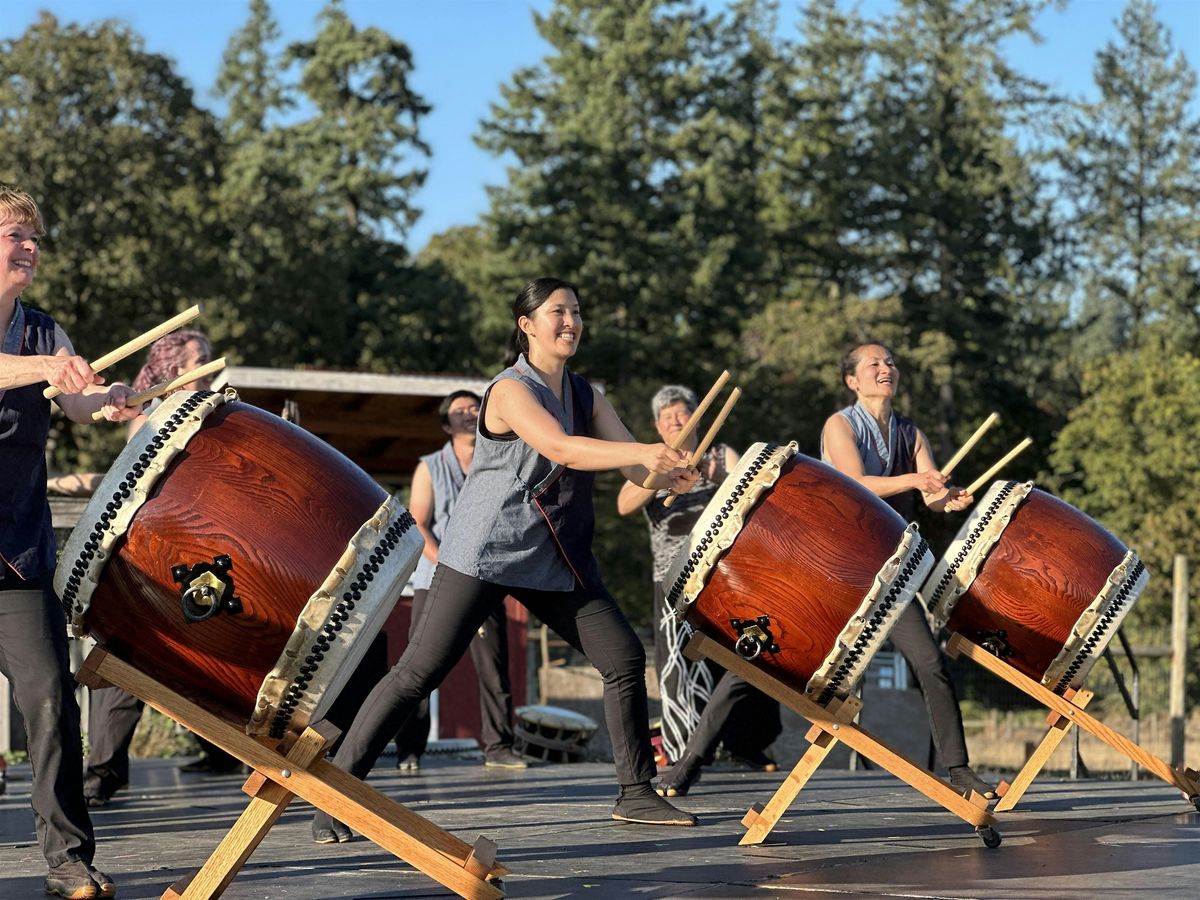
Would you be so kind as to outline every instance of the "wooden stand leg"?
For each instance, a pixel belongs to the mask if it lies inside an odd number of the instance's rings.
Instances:
[[[846,715],[846,703],[836,709],[820,705],[697,631],[686,646],[689,658],[707,657],[809,720],[815,727],[835,740],[839,740],[973,826],[989,847],[999,846],[1000,838],[993,828],[995,818],[988,812],[986,799],[974,792],[967,798],[958,793],[953,787],[893,749],[851,721],[842,721],[838,714]],[[828,749],[814,753],[810,759],[814,770],[827,753]],[[774,809],[774,818],[761,824],[773,826],[786,806]],[[801,784],[786,790],[791,793],[789,803],[802,788]],[[782,787],[777,796],[781,803],[786,795]],[[812,771],[800,774],[806,782]]]
[[[489,860],[488,841],[474,848],[320,758],[320,747],[329,734],[317,726],[285,757],[98,647],[86,660],[77,678],[88,686],[100,680],[122,688],[252,767],[263,782],[252,776],[246,787],[267,805],[253,803],[235,827],[239,834],[230,834],[193,880],[204,878],[204,887],[193,894],[191,884],[184,889],[184,897],[217,897],[294,794],[322,809],[464,898],[487,900],[503,897],[503,892],[489,880],[501,878],[509,870]],[[310,762],[300,764],[311,753]]]
[[[954,634],[947,645],[947,652],[954,657],[961,654],[1016,687],[1051,710],[1103,741],[1164,781],[1180,789],[1189,800],[1200,807],[1200,783],[1183,767],[1179,770],[1172,769],[1168,764],[1096,720],[1078,706],[1025,675],[959,634]]]
[[[1074,723],[1070,719],[1052,711],[1048,714],[1047,721],[1050,727],[1043,739],[1012,782],[1001,782],[997,789],[1000,799],[994,808],[998,812],[1008,811],[1014,808],[1033,781],[1069,732]],[[1063,696],[1080,709],[1085,708],[1095,694],[1087,689],[1068,689]]]
[[[762,843],[837,743],[837,739],[814,725],[805,738],[812,743],[780,787],[765,806],[756,803],[748,812],[741,822],[748,830],[740,841],[739,845],[754,845]]]
[[[266,779],[256,772],[248,780],[244,789],[253,799],[201,869],[182,877],[162,894],[163,900],[195,900],[220,896],[233,878],[282,814],[295,795]],[[336,738],[336,730],[325,721],[306,730],[287,755],[288,761],[299,768],[309,766]]]

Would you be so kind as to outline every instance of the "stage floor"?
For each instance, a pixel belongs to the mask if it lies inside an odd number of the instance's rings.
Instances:
[[[483,834],[499,844],[498,860],[512,870],[502,886],[512,898],[738,898],[751,896],[1001,898],[1200,897],[1200,815],[1173,789],[1158,781],[1123,782],[1038,779],[1017,811],[997,817],[1004,845],[988,851],[970,827],[884,772],[820,771],[762,847],[740,848],[741,818],[752,803],[767,800],[784,777],[713,766],[679,805],[702,817],[697,828],[655,828],[617,823],[609,818],[616,791],[611,764],[541,765],[522,771],[485,769],[478,760],[428,757],[418,775],[400,775],[386,756],[369,782],[467,842]],[[178,773],[176,760],[134,761],[133,783],[108,807],[92,811],[99,845],[96,862],[117,880],[120,899],[158,897],[175,879],[204,862],[246,803],[241,776],[205,777]],[[310,838],[311,806],[295,800],[224,894],[229,900],[451,897],[436,883],[362,838],[342,845],[314,845]],[[45,868],[35,843],[29,799],[29,768],[10,766],[8,794],[0,798],[0,899],[40,897]]]

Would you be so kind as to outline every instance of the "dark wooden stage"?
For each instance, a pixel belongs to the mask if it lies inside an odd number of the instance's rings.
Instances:
[[[1004,845],[988,851],[968,826],[885,773],[820,770],[762,847],[740,848],[741,819],[752,802],[767,800],[784,776],[712,767],[680,805],[702,816],[698,828],[654,828],[620,824],[609,818],[615,795],[612,766],[606,764],[542,765],[523,771],[485,769],[478,760],[429,756],[418,775],[400,775],[386,756],[370,778],[373,785],[470,843],[481,833],[499,843],[498,859],[512,871],[502,884],[509,898],[676,898],[797,897],[1088,898],[1200,896],[1200,814],[1161,781],[1126,782],[1037,780],[1017,811],[997,816]],[[177,773],[178,760],[134,761],[133,783],[111,806],[94,811],[100,867],[114,876],[124,900],[158,897],[176,878],[203,862],[247,803],[240,776],[204,777]],[[297,800],[224,893],[230,899],[403,898],[450,896],[441,886],[365,840],[327,847],[310,842],[310,807]],[[0,798],[0,899],[39,898],[45,869],[34,842],[27,766],[11,766],[8,794]]]

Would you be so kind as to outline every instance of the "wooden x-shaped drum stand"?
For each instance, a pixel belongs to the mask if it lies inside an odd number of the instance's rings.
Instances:
[[[242,789],[253,799],[202,868],[175,883],[165,891],[162,898],[218,898],[294,797],[300,797],[331,815],[462,897],[488,900],[505,896],[494,882],[509,871],[495,862],[496,844],[480,836],[473,848],[323,759],[324,749],[337,738],[337,731],[324,721],[307,729],[285,756],[210,713],[99,647],[90,653],[76,679],[91,689],[117,685],[245,763],[254,770]]]
[[[853,697],[823,705],[798,692],[698,631],[689,641],[684,653],[693,660],[708,658],[783,704],[813,724],[806,736],[810,746],[781,786],[766,804],[755,804],[741,821],[748,830],[739,843],[743,845],[761,844],[839,740],[971,825],[989,848],[999,846],[1001,838],[994,828],[994,817],[988,812],[986,799],[973,791],[968,799],[945,782],[891,748],[853,722],[863,703]]]
[[[1086,689],[1069,690],[1060,695],[1040,684],[960,634],[954,633],[948,642],[946,651],[951,657],[964,656],[1009,683],[1049,709],[1048,721],[1051,727],[1037,748],[1011,783],[1002,782],[998,790],[1002,798],[996,806],[997,812],[1013,809],[1072,726],[1076,725],[1104,742],[1162,780],[1180,789],[1188,800],[1200,811],[1200,775],[1194,770],[1184,767],[1176,769],[1101,723],[1083,710],[1094,695]]]

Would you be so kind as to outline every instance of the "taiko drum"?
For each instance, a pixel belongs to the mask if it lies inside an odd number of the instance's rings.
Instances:
[[[325,711],[379,629],[417,559],[422,542],[409,513],[351,461],[301,428],[238,400],[234,391],[177,392],[160,405],[114,463],[67,543],[55,583],[76,633],[85,633],[142,672],[252,734],[283,738],[296,734]]]
[[[795,445],[757,444],[750,448],[710,501],[666,578],[668,600],[682,619],[787,684],[821,703],[848,694],[933,565],[932,553],[918,533],[878,497],[828,465],[797,453]]]
[[[998,481],[984,494],[921,590],[935,621],[992,651],[1018,670],[1058,692],[1078,687],[1148,582],[1148,573],[1140,559],[1112,534],[1081,511],[1028,483]]]

